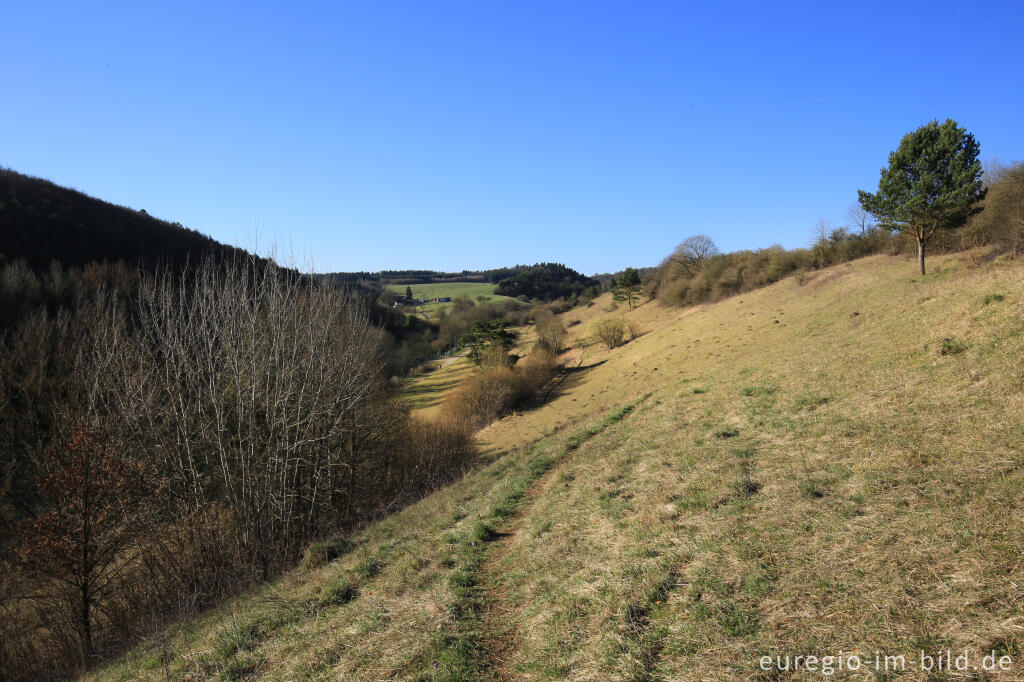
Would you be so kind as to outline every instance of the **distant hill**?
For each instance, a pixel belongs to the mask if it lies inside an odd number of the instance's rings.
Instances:
[[[327,273],[323,276],[341,283],[372,282],[388,285],[437,284],[467,282],[498,284],[501,280],[512,276],[529,266],[521,266],[499,268],[484,270],[464,270],[457,272],[447,272],[428,270],[384,270],[376,272],[363,271]]]
[[[121,261],[150,269],[159,262],[180,263],[210,253],[241,254],[245,251],[221,243],[192,229],[152,217],[143,210],[135,210],[107,202],[45,180],[0,168],[0,263],[23,259],[33,270],[42,271],[55,261],[66,267],[80,267],[92,262]]]
[[[512,297],[524,296],[533,299],[553,300],[559,298],[569,299],[572,295],[579,295],[589,288],[599,286],[599,282],[559,263],[539,263],[529,267],[517,266],[517,271],[514,275],[499,282],[495,290],[496,294]]]

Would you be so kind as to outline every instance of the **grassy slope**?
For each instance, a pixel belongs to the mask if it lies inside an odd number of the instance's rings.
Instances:
[[[932,258],[933,275],[916,279],[908,261],[874,257],[697,309],[680,311],[648,304],[628,313],[646,333],[621,349],[583,348],[583,362],[544,407],[500,421],[480,434],[490,461],[476,473],[363,532],[354,551],[322,570],[302,570],[168,634],[171,674],[343,679],[754,679],[759,655],[896,652],[914,657],[918,648],[998,649],[1024,664],[1024,515],[1021,507],[1024,424],[1024,265],[999,263],[967,271],[955,257]],[[160,642],[93,676],[102,679],[162,678]],[[608,300],[567,314],[580,346]],[[964,343],[963,352],[941,354],[947,337]]]
[[[431,417],[436,415],[446,395],[457,387],[474,369],[474,365],[464,354],[456,356],[425,362],[426,371],[408,379],[402,387],[402,393],[415,414],[422,417]]]

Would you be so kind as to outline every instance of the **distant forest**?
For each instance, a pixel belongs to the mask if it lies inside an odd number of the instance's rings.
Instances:
[[[600,292],[600,283],[596,280],[585,276],[578,272],[559,263],[540,263],[529,267],[518,266],[515,275],[498,282],[495,293],[501,295],[550,301],[560,298],[574,300],[589,290],[595,295]]]
[[[560,263],[539,263],[532,265],[521,265],[483,270],[463,270],[459,272],[445,272],[426,270],[385,270],[377,272],[342,272],[330,273],[322,276],[339,283],[373,283],[397,285],[461,282],[487,282],[498,286],[496,293],[512,297],[523,295],[532,298],[550,300],[561,297],[568,298],[574,291],[577,295],[589,287],[600,284],[597,280],[585,276]]]
[[[356,272],[342,272],[328,273],[323,276],[333,281],[341,283],[373,282],[375,283],[404,285],[455,282],[488,282],[494,284],[505,278],[512,276],[519,270],[528,266],[517,266],[513,268],[499,268],[487,270],[465,270],[458,272],[446,272],[427,270],[385,270],[377,272],[360,271]]]

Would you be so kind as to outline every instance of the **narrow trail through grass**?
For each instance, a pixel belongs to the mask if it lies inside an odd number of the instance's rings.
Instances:
[[[570,437],[562,455],[546,473],[528,489],[514,516],[499,530],[492,548],[480,571],[486,594],[486,606],[482,616],[486,641],[484,648],[487,653],[489,665],[496,679],[504,681],[519,679],[510,666],[517,647],[517,633],[511,624],[517,619],[513,617],[521,605],[512,600],[501,579],[502,573],[499,564],[509,550],[511,540],[518,534],[524,532],[522,522],[531,507],[544,491],[551,487],[558,473],[585,441],[629,415],[647,398],[649,394],[612,412],[597,424]]]
[[[600,421],[572,435],[556,455],[535,450],[523,472],[507,481],[507,490],[495,502],[488,512],[459,535],[451,537],[457,562],[457,570],[450,575],[449,581],[454,600],[449,608],[455,619],[453,626],[438,633],[431,677],[438,680],[501,679],[515,679],[508,667],[508,658],[515,648],[515,632],[507,627],[510,619],[499,620],[500,614],[516,608],[493,582],[493,555],[502,553],[502,540],[513,536],[520,531],[515,520],[521,517],[525,503],[536,496],[539,482],[591,438],[629,415],[647,396],[643,397],[612,412]]]

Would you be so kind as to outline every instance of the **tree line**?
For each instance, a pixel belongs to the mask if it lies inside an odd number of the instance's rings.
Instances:
[[[850,208],[847,225],[833,229],[821,220],[810,248],[788,249],[776,245],[763,249],[721,253],[708,235],[696,235],[684,240],[644,281],[646,294],[671,304],[690,305],[712,301],[771,284],[789,275],[833,265],[876,253],[915,253],[919,275],[925,275],[926,251],[943,252],[987,247],[985,258],[1003,254],[1017,258],[1024,247],[1024,164],[995,165],[986,172],[978,158],[980,147],[972,134],[951,119],[941,123],[935,120],[904,136],[896,150],[889,155],[889,164],[881,169],[878,192],[858,191],[858,202]],[[621,301],[631,298],[630,287],[614,281],[611,287]]]

